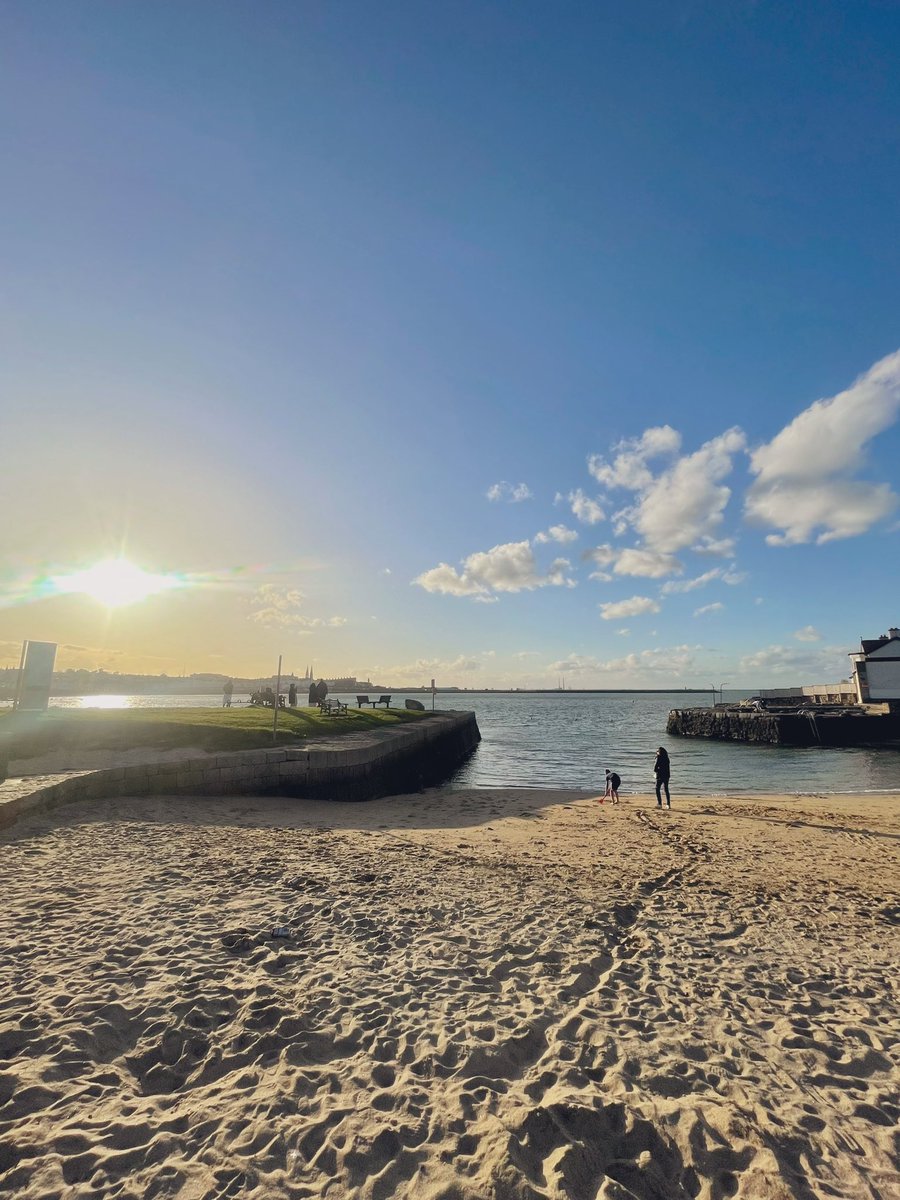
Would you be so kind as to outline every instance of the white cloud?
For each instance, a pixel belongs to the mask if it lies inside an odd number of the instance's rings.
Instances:
[[[746,507],[748,518],[784,531],[767,535],[766,543],[776,546],[794,545],[814,540],[819,544],[864,533],[873,525],[891,513],[896,506],[897,498],[888,485],[826,479],[818,483],[802,482],[765,487],[748,493]],[[817,529],[822,531],[813,538]]]
[[[767,536],[771,545],[791,545],[815,540],[818,544],[863,533],[893,510],[898,500],[888,484],[863,482],[849,478],[864,463],[866,443],[894,423],[900,411],[900,350],[879,361],[846,390],[830,398],[816,401],[767,443],[751,453],[751,471],[756,477],[746,497],[745,512],[749,519],[780,531]]]
[[[812,625],[808,625],[792,634],[797,641],[806,642],[817,642],[821,640],[821,634]]]
[[[647,674],[656,674],[671,678],[680,676],[694,669],[694,653],[703,647],[684,644],[671,647],[654,647],[613,659],[603,660],[590,656],[574,654],[565,659],[549,664],[547,670],[556,674],[563,673],[570,675],[603,675],[612,673],[632,677]]]
[[[501,481],[490,486],[486,493],[488,499],[495,502],[503,501],[510,503],[517,503],[533,497],[530,489],[525,483],[511,484],[506,481]]]
[[[368,669],[369,677],[378,676],[387,677],[387,682],[393,683],[410,681],[415,684],[427,684],[433,676],[439,685],[443,677],[443,682],[450,682],[450,677],[462,674],[469,674],[482,670],[482,663],[477,656],[463,653],[452,659],[427,658],[421,657],[408,663],[374,665]]]
[[[734,428],[702,445],[695,453],[683,457],[659,477],[642,493],[630,521],[649,547],[670,553],[715,535],[732,492],[721,482],[732,470],[732,456],[744,448],[745,436],[741,430]]]
[[[301,590],[273,584],[263,584],[257,588],[249,602],[254,607],[264,606],[286,611],[298,608],[306,598]]]
[[[608,580],[612,577],[603,568],[611,566],[616,574],[626,576],[650,578],[660,578],[668,575],[680,573],[683,569],[682,564],[673,556],[656,551],[637,547],[619,548],[606,543],[586,551],[582,557],[597,564],[601,569],[590,575],[592,579]]]
[[[448,564],[442,563],[418,576],[413,582],[428,591],[460,596],[471,596],[484,602],[491,602],[497,598],[491,593],[530,590],[546,586],[576,586],[567,573],[570,567],[568,560],[558,559],[551,564],[546,574],[540,573],[530,544],[527,540],[495,546],[490,551],[473,553],[465,559],[459,572]]]
[[[577,531],[567,528],[564,524],[559,524],[550,527],[546,532],[540,532],[535,535],[534,542],[539,544],[553,541],[563,544],[572,542],[578,539],[578,535]]]
[[[655,613],[660,611],[660,605],[650,597],[634,596],[628,599],[616,602],[605,603],[600,605],[602,620],[611,620],[631,617],[647,613]]]
[[[588,467],[591,475],[606,488],[622,488],[638,491],[648,488],[654,479],[646,464],[648,459],[662,455],[678,453],[681,443],[681,435],[675,430],[667,425],[647,429],[640,438],[622,440],[613,449],[618,452],[611,464],[599,455],[591,455],[588,460]]]
[[[772,645],[743,657],[738,661],[741,672],[754,672],[762,685],[767,677],[778,676],[789,686],[801,686],[839,681],[846,676],[848,668],[846,648],[833,646],[810,650],[789,646]]]
[[[605,519],[605,512],[597,501],[589,497],[580,488],[568,493],[568,500],[573,514],[581,523],[593,525]]]
[[[260,586],[249,600],[251,611],[249,615],[251,620],[268,628],[290,628],[299,633],[307,632],[313,629],[330,628],[337,628],[347,624],[346,618],[340,616],[324,617],[310,617],[299,611],[305,598],[304,593],[298,589],[269,584],[265,584]]]
[[[696,617],[706,614],[722,611],[725,607],[723,603],[719,602],[714,602],[707,605],[695,609],[693,615]]]
[[[647,462],[657,455],[677,455],[681,444],[680,435],[668,425],[647,430],[640,438],[621,442],[616,448],[619,452],[610,464],[597,454],[590,457],[589,468],[594,478],[608,488],[626,489],[635,492],[634,502],[615,511],[611,519],[615,536],[624,536],[630,529],[638,533],[646,549],[669,555],[683,548],[692,547],[699,553],[726,555],[734,549],[734,539],[719,537],[719,527],[732,491],[721,482],[732,471],[732,457],[745,448],[745,435],[737,426],[705,443],[694,453],[677,458],[658,475],[653,474]]]
[[[571,569],[571,565],[570,561],[564,558],[558,558],[551,563],[544,581],[551,586],[564,586],[570,588],[577,586],[576,581],[567,574]]]
[[[706,535],[696,544],[690,548],[697,554],[723,557],[730,557],[734,552],[736,544],[736,538],[728,538],[716,539]]]
[[[681,563],[671,555],[652,550],[636,548],[626,548],[619,553],[614,569],[615,574],[651,578],[657,578],[679,573],[683,570]]]
[[[735,564],[731,564],[728,568],[720,567],[713,568],[696,577],[690,579],[677,581],[670,581],[662,585],[661,591],[662,595],[687,593],[702,587],[714,580],[718,580],[730,586],[735,586],[743,582],[747,577],[746,572],[735,571]]]
[[[413,582],[421,586],[427,591],[460,596],[477,596],[487,592],[487,588],[464,570],[460,575],[450,564],[440,563],[439,565],[419,575]]]
[[[582,556],[585,560],[589,560],[601,567],[605,567],[614,564],[620,551],[606,543],[585,551]]]
[[[723,568],[714,568],[698,576],[690,579],[677,581],[669,581],[663,585],[661,591],[663,595],[687,593],[702,587],[712,580],[721,578]]]

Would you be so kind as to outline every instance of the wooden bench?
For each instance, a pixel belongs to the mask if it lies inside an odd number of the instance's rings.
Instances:
[[[318,707],[323,714],[329,716],[345,716],[348,712],[348,708],[347,704],[337,699],[327,699],[319,701]]]
[[[365,705],[374,705],[374,701],[370,700],[369,695],[357,695],[356,697],[358,708],[362,707]]]
[[[391,695],[381,695],[377,701],[371,701],[373,707],[383,704],[386,708],[390,708]]]

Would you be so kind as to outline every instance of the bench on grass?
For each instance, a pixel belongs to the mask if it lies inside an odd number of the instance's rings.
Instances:
[[[347,704],[337,699],[331,699],[327,698],[318,702],[318,707],[323,714],[329,716],[345,716],[348,712],[348,708]]]

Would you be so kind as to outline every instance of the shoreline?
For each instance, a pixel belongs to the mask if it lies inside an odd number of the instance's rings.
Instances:
[[[194,759],[211,759],[222,753],[200,747],[186,746],[170,749],[138,748],[130,749],[74,751],[70,748],[28,759],[9,759],[7,778],[11,780],[132,766],[156,762],[179,762]],[[771,793],[758,789],[743,791],[732,789],[725,791],[672,793],[674,798],[725,798],[775,797],[790,798],[842,796],[879,796],[900,798],[900,787],[883,789],[793,791],[783,788]],[[575,788],[549,788],[543,785],[514,784],[513,789],[528,792],[561,792],[594,795],[593,789]],[[439,789],[451,793],[461,791],[508,792],[511,785],[479,785],[476,789],[445,783]],[[623,800],[637,800],[655,795],[652,785],[647,790],[638,792],[620,791]],[[602,793],[602,781],[598,781],[598,787]]]

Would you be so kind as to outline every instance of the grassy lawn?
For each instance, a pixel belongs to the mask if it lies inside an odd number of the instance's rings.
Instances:
[[[64,748],[108,750],[126,750],[144,746],[162,749],[196,747],[213,752],[272,747],[272,710],[249,706],[245,708],[121,709],[116,710],[51,708],[44,714],[21,714],[0,710],[0,754],[13,758],[28,758]],[[294,745],[306,738],[388,728],[427,717],[427,713],[379,709],[349,710],[347,717],[327,717],[314,708],[279,709],[277,745]]]

